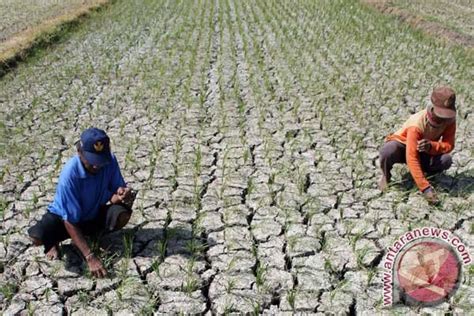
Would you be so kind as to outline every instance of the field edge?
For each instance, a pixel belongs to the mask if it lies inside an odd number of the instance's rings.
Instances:
[[[27,58],[37,47],[46,46],[62,36],[61,34],[77,23],[79,20],[88,16],[93,12],[101,9],[110,4],[114,0],[97,0],[93,3],[87,3],[74,10],[69,11],[65,13],[46,20],[40,24],[29,28],[14,35],[0,45],[0,78],[2,77],[18,64],[17,63]]]
[[[389,0],[359,0],[363,5],[386,15],[392,16],[416,29],[421,31],[429,36],[441,39],[445,42],[450,44],[459,45],[469,49],[470,51],[474,51],[474,38],[454,31],[435,22],[429,21],[418,15],[413,14],[406,10],[393,6]]]

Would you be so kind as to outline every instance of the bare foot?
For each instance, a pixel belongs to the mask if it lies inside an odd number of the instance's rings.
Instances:
[[[46,257],[50,260],[57,260],[59,257],[59,247],[58,245],[54,245],[46,254]]]
[[[386,190],[388,185],[387,179],[386,179],[385,175],[382,175],[380,179],[379,178],[378,186],[379,188],[382,192]]]

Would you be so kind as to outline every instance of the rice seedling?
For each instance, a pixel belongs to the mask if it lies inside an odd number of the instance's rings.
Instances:
[[[259,261],[257,261],[257,265],[255,270],[256,284],[258,287],[262,287],[265,283],[265,279],[267,268],[266,266]]]
[[[234,279],[231,277],[230,277],[225,286],[225,290],[227,294],[231,294],[233,289],[235,288],[235,283],[236,283]]]
[[[123,237],[123,245],[124,251],[123,249],[124,257],[127,258],[131,258],[133,253],[133,241],[134,237],[133,234],[125,234]]]
[[[189,294],[197,290],[198,290],[199,286],[198,280],[195,277],[191,276],[187,276],[185,282],[182,287],[182,291]]]
[[[296,300],[297,292],[295,289],[291,289],[287,291],[286,295],[287,301],[293,311],[295,311],[296,304]]]
[[[0,292],[2,295],[6,300],[8,302],[10,301],[18,290],[18,285],[14,283],[7,282],[1,285],[0,286]]]

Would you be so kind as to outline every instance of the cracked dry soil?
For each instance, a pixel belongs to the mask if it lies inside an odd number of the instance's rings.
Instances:
[[[473,54],[423,37],[394,21],[351,1],[150,1],[119,1],[95,15],[68,38],[0,79],[2,158],[0,249],[0,308],[3,314],[40,315],[163,314],[284,313],[364,314],[424,312],[465,314],[473,307],[472,269],[464,269],[463,281],[456,295],[439,306],[421,309],[400,306],[393,310],[382,310],[382,259],[388,246],[399,236],[414,227],[433,226],[451,230],[472,250],[473,182],[472,75]],[[52,198],[60,169],[71,155],[80,131],[92,125],[106,129],[127,181],[139,191],[131,220],[124,230],[91,241],[111,274],[105,279],[91,279],[76,249],[67,241],[62,246],[62,261],[46,261],[41,248],[33,247],[25,233],[31,222],[39,218]],[[430,207],[415,189],[404,167],[396,168],[395,185],[385,195],[376,190],[378,150],[386,134],[394,131],[408,115],[424,107],[433,85],[443,82],[453,85],[458,93],[458,127],[452,168],[445,174],[432,179],[443,201],[440,207]]]

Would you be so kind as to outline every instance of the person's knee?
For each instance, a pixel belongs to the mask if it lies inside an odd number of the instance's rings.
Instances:
[[[394,157],[397,153],[398,148],[397,146],[398,144],[394,141],[390,141],[388,142],[387,142],[380,148],[379,153],[379,157],[380,165],[383,166],[388,163],[389,164],[391,164],[394,159]]]
[[[448,154],[444,154],[441,158],[441,162],[443,170],[446,170],[450,168],[453,162],[452,160],[452,156]]]
[[[42,240],[39,239],[35,237],[29,236],[30,240],[32,241],[35,246],[39,246],[43,244]]]
[[[114,230],[117,230],[123,228],[129,221],[131,216],[131,212],[123,212],[118,216],[117,221]]]

